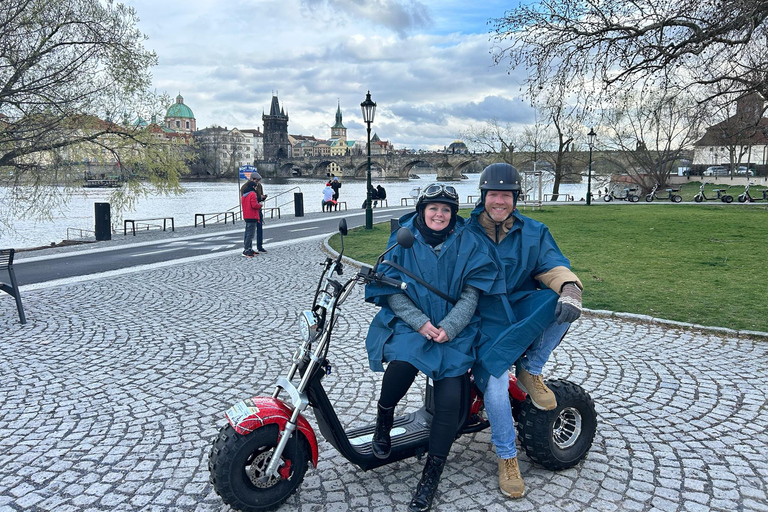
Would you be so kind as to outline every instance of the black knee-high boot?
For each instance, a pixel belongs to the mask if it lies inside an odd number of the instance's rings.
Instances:
[[[372,451],[377,458],[384,459],[390,456],[391,450],[391,443],[390,432],[393,425],[394,407],[387,408],[377,405],[377,416],[375,430],[372,442]]]
[[[426,464],[422,473],[422,476],[417,488],[408,508],[409,512],[425,512],[430,510],[446,460],[446,458],[429,455],[426,460]]]

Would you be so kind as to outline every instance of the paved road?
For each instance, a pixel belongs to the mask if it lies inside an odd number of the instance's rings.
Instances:
[[[309,302],[323,255],[316,239],[276,246],[266,255],[247,260],[233,250],[208,258],[74,282],[30,287],[23,295],[29,324],[19,325],[11,297],[0,296],[0,511],[109,511],[116,510],[227,511],[208,483],[207,459],[210,442],[224,421],[222,412],[237,399],[272,392],[274,380],[286,368],[294,343],[295,317]],[[454,444],[434,508],[438,511],[707,511],[765,511],[768,507],[768,341],[592,316],[578,320],[546,369],[550,376],[573,380],[591,391],[599,414],[598,434],[588,458],[577,467],[553,474],[520,457],[528,493],[512,503],[497,491],[495,459],[487,431],[463,437]],[[422,466],[412,459],[364,473],[343,459],[321,437],[319,468],[310,470],[302,487],[280,511],[368,510],[404,511]],[[332,360],[335,372],[323,381],[345,425],[358,426],[373,421],[380,376],[367,370],[363,338],[375,308],[363,303],[360,294],[348,298],[346,315],[339,322]],[[422,396],[415,385],[399,411],[418,407]]]

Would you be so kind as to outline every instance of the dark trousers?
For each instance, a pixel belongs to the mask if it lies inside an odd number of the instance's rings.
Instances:
[[[429,455],[446,458],[453,443],[459,422],[460,405],[458,401],[461,396],[462,382],[463,376],[449,377],[434,381],[435,401],[435,413],[431,425],[429,441]],[[408,362],[400,361],[393,361],[388,364],[383,380],[379,403],[384,408],[394,407],[406,393],[416,377],[418,370]]]
[[[254,219],[245,219],[245,223],[244,244],[244,251],[252,251],[253,249],[252,244],[255,232],[257,228],[257,221]]]
[[[256,221],[256,230],[257,250],[263,250],[263,217]]]

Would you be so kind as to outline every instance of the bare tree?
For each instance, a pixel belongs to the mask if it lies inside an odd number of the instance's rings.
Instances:
[[[676,1],[636,0],[629,2],[622,0],[550,0],[522,4],[494,21],[496,46],[493,52],[497,62],[508,59],[511,68],[523,65],[529,70],[528,87],[534,97],[553,83],[566,83],[586,91],[630,89],[640,83],[648,85],[658,80],[665,82],[672,80],[678,88],[698,87],[699,101],[721,95],[740,97],[755,92],[768,100],[768,2],[753,0],[680,0]]]
[[[495,154],[498,162],[504,162],[514,165],[514,154],[516,146],[519,149],[522,139],[522,134],[519,129],[508,123],[504,124],[500,123],[498,119],[494,118],[479,126],[471,126],[461,133],[460,137],[467,145],[470,149],[484,153],[490,153]]]
[[[0,4],[0,184],[8,187],[0,217],[46,215],[55,201],[66,202],[69,188],[81,178],[84,161],[107,160],[119,168],[130,185],[115,192],[115,207],[128,206],[135,197],[150,190],[178,191],[178,175],[185,170],[183,145],[161,136],[132,121],[141,116],[146,120],[161,110],[164,99],[148,92],[151,81],[150,68],[157,63],[156,55],[141,46],[146,38],[136,27],[138,19],[133,8],[107,0],[4,0]]]
[[[704,118],[704,109],[689,95],[674,94],[663,90],[650,92],[629,91],[616,96],[611,107],[606,112],[606,125],[603,129],[602,146],[620,152],[632,165],[626,169],[634,182],[647,192],[656,182],[661,187],[665,187],[673,170],[680,159],[687,155],[686,151],[699,138]]]

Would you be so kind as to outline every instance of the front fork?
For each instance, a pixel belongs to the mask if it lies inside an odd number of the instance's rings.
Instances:
[[[290,418],[286,423],[280,435],[280,439],[277,446],[274,451],[268,466],[260,480],[265,483],[272,477],[279,478],[278,469],[282,463],[281,456],[291,436],[296,429],[298,420],[302,412],[308,407],[309,402],[305,393],[298,390],[291,381],[284,377],[280,377],[277,382],[277,388],[274,395],[279,393],[280,388],[284,389],[290,395],[294,408]],[[309,376],[308,372],[305,376],[305,378]]]

